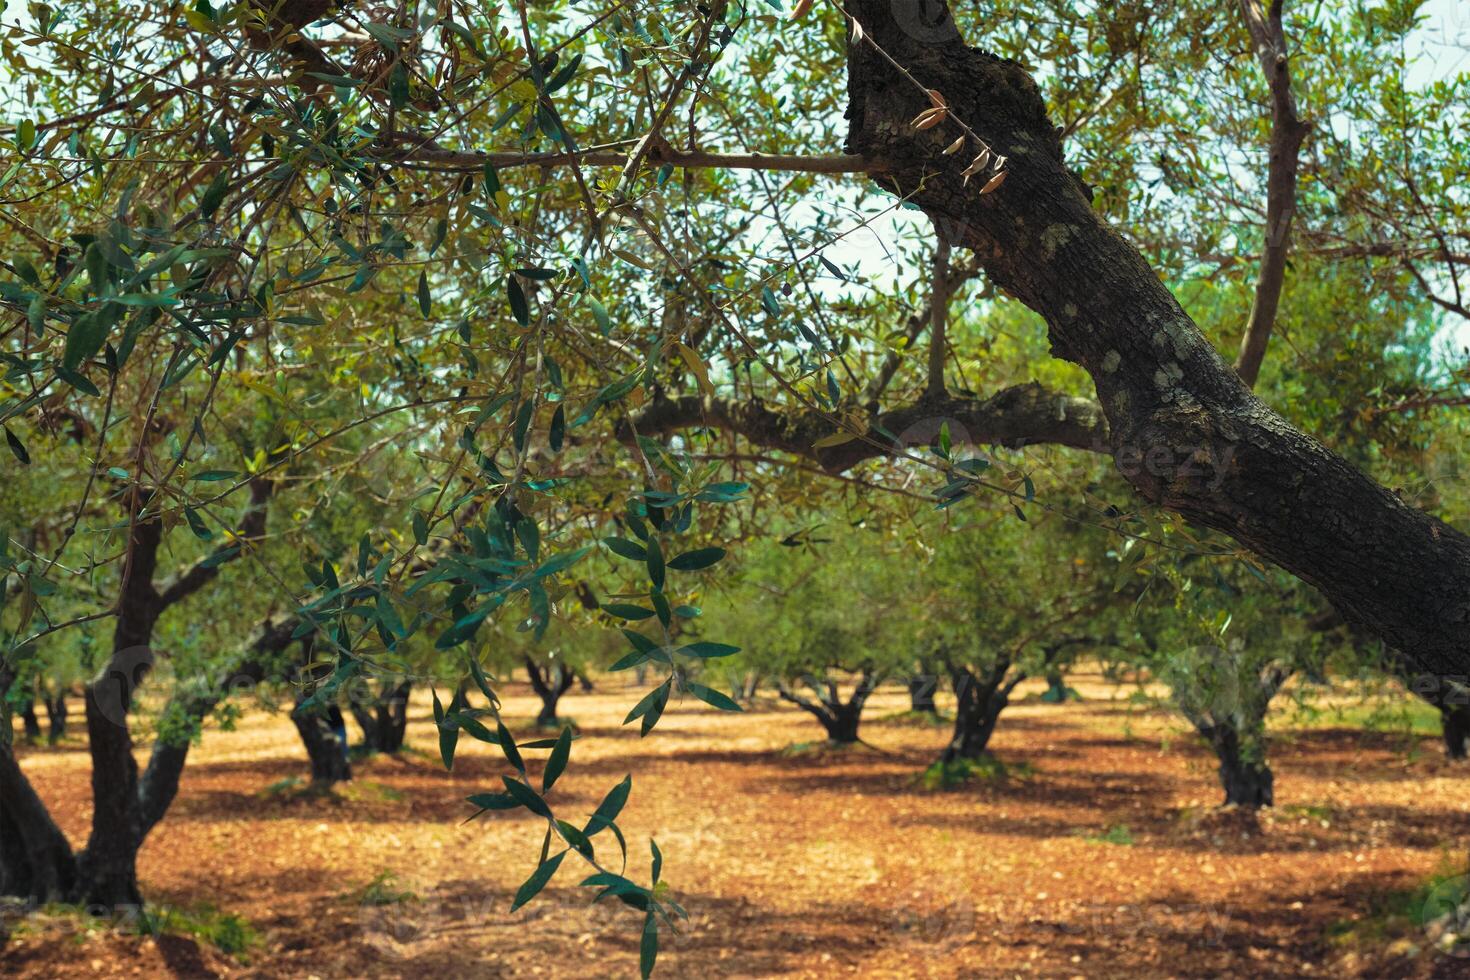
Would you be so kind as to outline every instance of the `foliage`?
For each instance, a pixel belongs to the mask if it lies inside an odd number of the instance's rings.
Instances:
[[[198,689],[253,666],[263,699],[295,682],[309,711],[387,677],[429,681],[444,766],[463,735],[500,747],[508,775],[469,801],[478,809],[524,809],[546,822],[539,857],[515,904],[534,898],[569,855],[592,866],[584,884],[641,912],[645,974],[677,916],[654,844],[648,885],[626,878],[627,844],[617,823],[631,783],[616,783],[588,821],[571,821],[549,795],[575,748],[572,733],[520,742],[501,720],[496,684],[522,660],[656,675],[626,716],[647,736],[677,696],[738,711],[726,688],[745,672],[816,683],[944,668],[1013,684],[1086,652],[1150,670],[1196,724],[1230,724],[1263,759],[1266,709],[1285,675],[1360,668],[1376,654],[1308,623],[1325,610],[1309,588],[1134,496],[1103,461],[1065,448],[977,446],[940,397],[973,403],[1034,379],[1061,396],[1092,398],[1094,386],[1077,366],[1048,358],[1040,320],[957,260],[955,300],[932,318],[931,233],[892,195],[742,158],[840,146],[849,23],[832,15],[797,36],[772,4],[495,5],[457,0],[393,6],[111,3],[28,6],[4,24],[0,94],[11,151],[0,167],[0,413],[9,459],[0,490],[0,641],[7,713],[35,686],[88,681],[142,645],[157,652],[156,697],[124,704],[162,744],[186,744],[239,708]],[[1462,522],[1465,368],[1445,347],[1446,323],[1468,318],[1457,277],[1467,242],[1466,76],[1413,85],[1406,45],[1419,3],[1291,9],[1299,97],[1316,123],[1300,180],[1297,250],[1260,394],[1421,509]],[[1034,67],[1098,211],[1128,229],[1218,347],[1233,346],[1251,308],[1269,130],[1268,97],[1232,5],[1194,1],[1158,6],[1008,0],[955,10],[997,52]],[[115,626],[134,612],[139,531],[158,530],[146,584],[164,605],[141,638]],[[879,410],[905,404],[926,408],[910,431],[887,431]],[[917,337],[949,318],[929,371]],[[275,649],[256,651],[245,638],[284,618]],[[827,464],[856,444],[882,448],[850,468]],[[940,784],[973,775],[970,762],[929,771]],[[885,249],[853,249],[847,236],[878,233]],[[549,753],[538,784],[521,751]]]

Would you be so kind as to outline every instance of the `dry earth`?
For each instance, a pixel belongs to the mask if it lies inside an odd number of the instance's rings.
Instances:
[[[585,815],[628,772],[634,789],[621,823],[629,839],[632,877],[647,880],[650,834],[665,852],[665,877],[692,920],[666,944],[658,966],[665,977],[849,975],[923,977],[1470,976],[1470,962],[1428,951],[1424,930],[1394,913],[1425,898],[1403,896],[1452,865],[1470,830],[1470,767],[1447,764],[1432,741],[1342,727],[1279,728],[1275,752],[1278,803],[1256,833],[1217,813],[1212,761],[1167,714],[1132,708],[1117,689],[1074,679],[1088,700],[1059,707],[1027,699],[1004,717],[994,746],[1001,758],[1035,770],[1003,781],[932,792],[914,780],[945,740],[945,729],[881,720],[907,707],[900,690],[884,691],[871,706],[864,734],[874,747],[842,752],[783,752],[821,733],[803,713],[772,701],[741,715],[721,715],[692,701],[671,706],[653,737],[641,740],[618,724],[637,696],[617,678],[562,702],[584,734],[552,799],[560,809]],[[354,783],[329,799],[279,788],[305,771],[304,754],[285,715],[250,711],[231,732],[209,731],[191,759],[178,800],[141,853],[142,888],[153,903],[195,911],[206,905],[245,918],[260,937],[241,957],[183,935],[141,936],[60,913],[20,925],[0,956],[0,972],[12,976],[447,977],[636,976],[638,918],[622,905],[591,906],[572,861],[531,905],[510,915],[510,897],[534,866],[542,832],[524,811],[466,822],[465,794],[496,786],[503,766],[491,747],[464,741],[453,775],[439,765],[428,703],[415,699],[407,755],[357,763]],[[90,814],[85,752],[76,738],[57,749],[26,749],[23,765],[74,841],[83,839]],[[512,686],[506,713],[523,722],[533,714],[533,699]]]

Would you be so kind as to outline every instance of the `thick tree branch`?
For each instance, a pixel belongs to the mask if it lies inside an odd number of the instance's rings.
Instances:
[[[1238,0],[1271,94],[1272,124],[1269,151],[1265,240],[1253,305],[1235,368],[1247,385],[1254,387],[1264,358],[1279,307],[1290,248],[1290,232],[1296,209],[1296,195],[1300,150],[1309,128],[1299,117],[1293,91],[1282,17],[1282,1],[1273,0],[1268,14],[1257,0]]]
[[[847,9],[863,24],[865,40],[849,43],[849,151],[891,163],[880,184],[911,199],[934,220],[947,224],[952,240],[975,251],[990,280],[1044,316],[1054,353],[1086,368],[1097,386],[1119,470],[1147,499],[1218,530],[1317,587],[1343,614],[1397,648],[1409,669],[1445,677],[1470,673],[1470,538],[1404,502],[1264,406],[1210,346],[1144,258],[1093,210],[1087,188],[1064,164],[1059,137],[1032,77],[1016,63],[965,46],[940,0],[895,4],[885,0],[848,0]],[[952,111],[1008,158],[1009,180],[988,194],[963,174],[974,151],[943,155],[960,131],[946,123],[916,133],[909,122],[932,102],[924,86],[942,93]],[[921,82],[915,87],[868,45],[879,43]]]
[[[830,473],[840,473],[863,461],[912,447],[928,445],[947,421],[954,444],[1017,446],[1054,444],[1095,451],[1108,451],[1107,432],[1099,406],[1086,399],[1051,392],[1034,383],[1008,388],[986,400],[953,396],[922,399],[910,406],[869,415],[867,437],[819,449],[813,445],[837,431],[827,415],[814,411],[784,411],[758,400],[747,401],[689,395],[675,398],[658,395],[633,418],[633,426],[619,425],[618,438],[629,442],[634,432],[646,436],[699,427],[719,429],[739,434],[753,443],[812,459]]]

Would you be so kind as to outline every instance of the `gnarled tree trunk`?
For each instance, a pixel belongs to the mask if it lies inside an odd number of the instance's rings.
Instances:
[[[348,781],[352,778],[348,753],[345,724],[340,708],[333,704],[323,711],[300,711],[306,697],[297,700],[297,710],[293,712],[292,719],[301,738],[309,759],[312,787],[325,789],[339,782]]]
[[[44,702],[48,718],[48,732],[47,736],[48,744],[55,745],[65,737],[68,711],[66,692],[63,688],[55,694],[47,695]]]
[[[861,741],[859,731],[862,712],[868,699],[881,680],[881,674],[864,670],[850,698],[844,701],[841,697],[836,683],[829,679],[819,685],[815,679],[808,679],[808,685],[816,696],[817,700],[811,700],[787,687],[784,683],[778,686],[780,696],[809,712],[820,722],[827,733],[829,742],[835,745],[849,745]]]
[[[1224,806],[1234,805],[1250,809],[1257,809],[1273,805],[1273,773],[1264,759],[1251,759],[1243,752],[1239,734],[1233,726],[1221,723],[1201,727],[1200,732],[1210,744],[1219,761],[1218,773],[1224,796]]]
[[[908,679],[907,684],[910,700],[910,711],[916,714],[938,715],[936,696],[939,678],[932,664],[923,658],[918,663],[916,672]]]
[[[951,680],[957,703],[952,738],[940,756],[940,763],[979,759],[988,755],[988,746],[1001,714],[1008,705],[1010,693],[1026,676],[1021,672],[1008,681],[1006,677],[1011,665],[1010,658],[1001,657],[987,669],[978,672],[964,666],[951,666]]]
[[[408,704],[413,682],[406,678],[395,684],[384,684],[379,690],[370,705],[363,705],[355,699],[350,703],[353,716],[363,733],[363,744],[369,752],[392,754],[401,750],[405,742]]]
[[[1470,753],[1470,706],[1441,704],[1442,735],[1447,757],[1456,760],[1465,760]]]
[[[76,862],[71,846],[22,772],[8,743],[0,746],[0,894],[21,896],[34,905],[68,900],[73,897],[77,873]]]
[[[20,842],[28,858],[23,865],[6,866],[6,877],[27,883],[31,894],[49,900],[56,898],[100,909],[138,908],[142,904],[135,859],[147,833],[163,815],[176,793],[189,743],[161,739],[154,745],[147,769],[140,778],[128,722],[136,690],[154,663],[149,645],[158,618],[166,609],[202,588],[218,575],[220,567],[243,551],[238,541],[249,542],[263,533],[269,483],[254,480],[238,538],[167,581],[154,584],[163,530],[161,518],[146,488],[136,487],[126,497],[129,524],[110,660],[84,689],[84,707],[90,756],[93,803],[92,826],[86,847],[74,855],[6,745],[0,756],[0,833]],[[197,721],[231,688],[229,680],[199,690],[183,685],[165,710],[182,711]],[[0,854],[10,863],[21,849],[0,839]],[[250,655],[272,634],[268,630],[251,644]]]
[[[570,668],[560,665],[541,667],[529,655],[523,658],[531,685],[541,702],[536,721],[537,726],[552,727],[558,724],[557,708],[560,699],[570,688],[575,681],[577,676]]]
[[[28,698],[20,707],[20,714],[22,719],[24,735],[27,741],[31,743],[37,743],[42,737],[42,728],[35,710],[35,698]]]

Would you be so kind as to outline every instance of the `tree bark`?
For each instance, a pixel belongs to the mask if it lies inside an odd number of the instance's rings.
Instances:
[[[1054,354],[1086,368],[1096,384],[1117,468],[1145,498],[1226,534],[1320,589],[1345,617],[1387,641],[1412,670],[1447,678],[1470,675],[1470,538],[1400,500],[1265,406],[1210,346],[1143,257],[1092,210],[1089,189],[1063,163],[1060,139],[1033,79],[1016,63],[966,46],[941,0],[850,0],[846,8],[862,23],[865,37],[849,43],[849,151],[883,163],[875,179],[919,206],[955,243],[972,249],[992,281],[1040,314],[1046,321]],[[952,111],[1007,160],[1005,184],[981,196],[994,167],[969,181],[961,173],[981,149],[970,139],[965,152],[946,157],[941,151],[962,133],[951,121],[917,133],[909,122],[932,104],[925,88],[940,92]],[[893,67],[874,43],[909,71],[911,79]]]
[[[33,905],[68,900],[73,896],[77,872],[76,862],[71,846],[17,763],[9,744],[0,745],[0,894],[21,896]]]
[[[1449,705],[1441,704],[1442,735],[1447,757],[1454,760],[1462,760],[1470,756],[1470,707],[1459,705]]]
[[[989,669],[979,673],[962,666],[951,668],[952,685],[957,701],[952,739],[940,756],[940,763],[979,759],[988,755],[988,743],[993,735],[1000,716],[1009,703],[1010,694],[1026,675],[1020,674],[1008,682],[1005,677],[1011,665],[1009,658],[1001,658]]]
[[[371,752],[393,754],[401,750],[405,742],[409,696],[412,689],[412,680],[406,679],[394,685],[386,684],[378,691],[371,705],[363,705],[354,700],[351,704],[351,711],[364,736],[363,744]]]
[[[527,654],[524,661],[531,685],[541,703],[535,723],[541,727],[552,727],[558,724],[557,708],[561,696],[567,692],[575,681],[577,675],[566,666],[549,666],[542,668]]]
[[[938,710],[935,698],[938,685],[938,678],[926,664],[920,663],[918,672],[909,678],[907,684],[911,705],[910,712],[937,715]]]
[[[1242,751],[1238,732],[1229,725],[1217,724],[1202,728],[1201,732],[1211,745],[1219,761],[1218,772],[1226,806],[1234,805],[1250,810],[1273,805],[1273,773],[1264,760],[1255,761],[1247,759]]]
[[[326,711],[305,713],[298,711],[292,713],[292,719],[300,735],[309,759],[312,785],[317,788],[327,788],[337,783],[351,780],[351,772],[341,710],[334,705]],[[298,709],[306,699],[302,696],[297,702]]]
[[[35,702],[33,698],[25,700],[20,709],[22,719],[24,735],[27,741],[34,744],[42,738],[42,728],[35,710]]]
[[[65,737],[68,711],[66,699],[66,691],[63,689],[55,694],[46,696],[45,703],[48,719],[48,732],[47,736],[48,744],[55,745]]]
[[[1282,293],[1290,248],[1291,227],[1296,209],[1297,174],[1300,150],[1310,128],[1300,119],[1293,90],[1283,23],[1283,3],[1275,0],[1266,11],[1258,0],[1238,0],[1271,95],[1272,119],[1267,180],[1266,228],[1259,276],[1249,319],[1235,367],[1245,384],[1254,387],[1267,349]]]
[[[780,696],[809,712],[821,723],[832,745],[848,745],[860,742],[860,725],[862,712],[868,699],[881,680],[881,675],[866,670],[861,676],[851,696],[844,702],[840,696],[836,683],[828,679],[820,688],[813,680],[810,685],[819,698],[814,701],[793,691],[783,683],[777,686]]]

